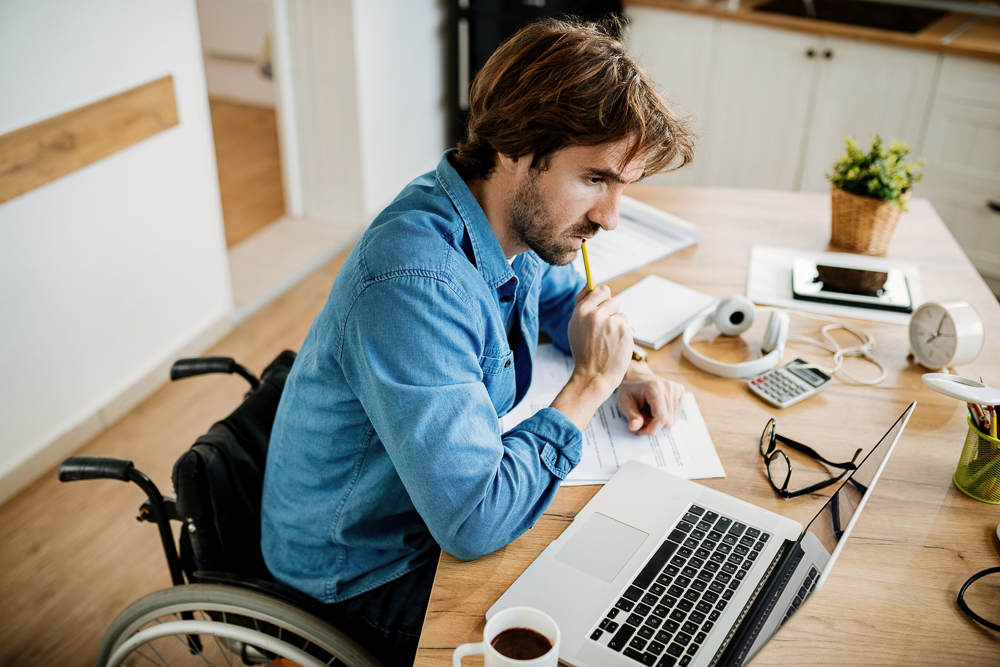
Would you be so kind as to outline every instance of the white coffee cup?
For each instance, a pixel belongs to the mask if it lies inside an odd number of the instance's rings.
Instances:
[[[458,647],[453,654],[453,667],[461,667],[462,658],[469,655],[484,654],[484,667],[557,667],[559,658],[560,634],[558,626],[551,617],[540,610],[528,607],[512,607],[499,612],[487,622],[483,634],[483,642],[464,644]],[[529,660],[521,660],[508,657],[500,653],[493,647],[492,642],[501,632],[515,628],[527,628],[541,634],[551,642],[552,646],[543,656]]]

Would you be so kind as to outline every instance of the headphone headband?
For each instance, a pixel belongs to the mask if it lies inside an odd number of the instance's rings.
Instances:
[[[723,300],[714,310],[694,319],[686,328],[682,336],[684,356],[696,367],[713,375],[732,378],[746,378],[753,377],[773,368],[779,364],[787,341],[789,320],[787,313],[776,311],[772,313],[762,344],[762,357],[734,364],[711,359],[703,355],[691,347],[691,340],[704,328],[710,324],[715,323],[725,335],[727,328],[732,331],[733,312],[739,312],[743,317],[734,318],[753,323],[754,315],[753,305],[744,297],[737,295]],[[737,335],[748,327],[744,326],[736,328],[735,333],[730,335]]]

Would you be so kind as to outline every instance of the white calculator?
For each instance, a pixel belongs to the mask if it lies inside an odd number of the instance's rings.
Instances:
[[[748,381],[750,391],[769,404],[782,409],[790,406],[817,393],[832,380],[830,376],[814,368],[796,368],[809,364],[802,359],[795,359],[786,365],[773,369]]]

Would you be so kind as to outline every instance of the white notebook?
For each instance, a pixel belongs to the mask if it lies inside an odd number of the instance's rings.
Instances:
[[[634,328],[634,340],[638,344],[655,350],[659,349],[679,335],[693,318],[705,311],[714,308],[718,302],[717,298],[696,291],[652,274],[615,296],[620,304],[620,311],[628,316],[630,325]]]

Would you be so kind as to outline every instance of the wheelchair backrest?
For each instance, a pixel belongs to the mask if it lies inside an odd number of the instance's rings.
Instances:
[[[190,581],[195,570],[236,574],[266,580],[273,580],[264,563],[261,551],[260,511],[263,481],[269,439],[275,415],[287,375],[295,358],[295,353],[285,350],[262,373],[260,387],[248,395],[240,406],[225,419],[213,425],[174,465],[173,482],[177,499],[177,513],[185,521],[180,540],[182,565]]]

